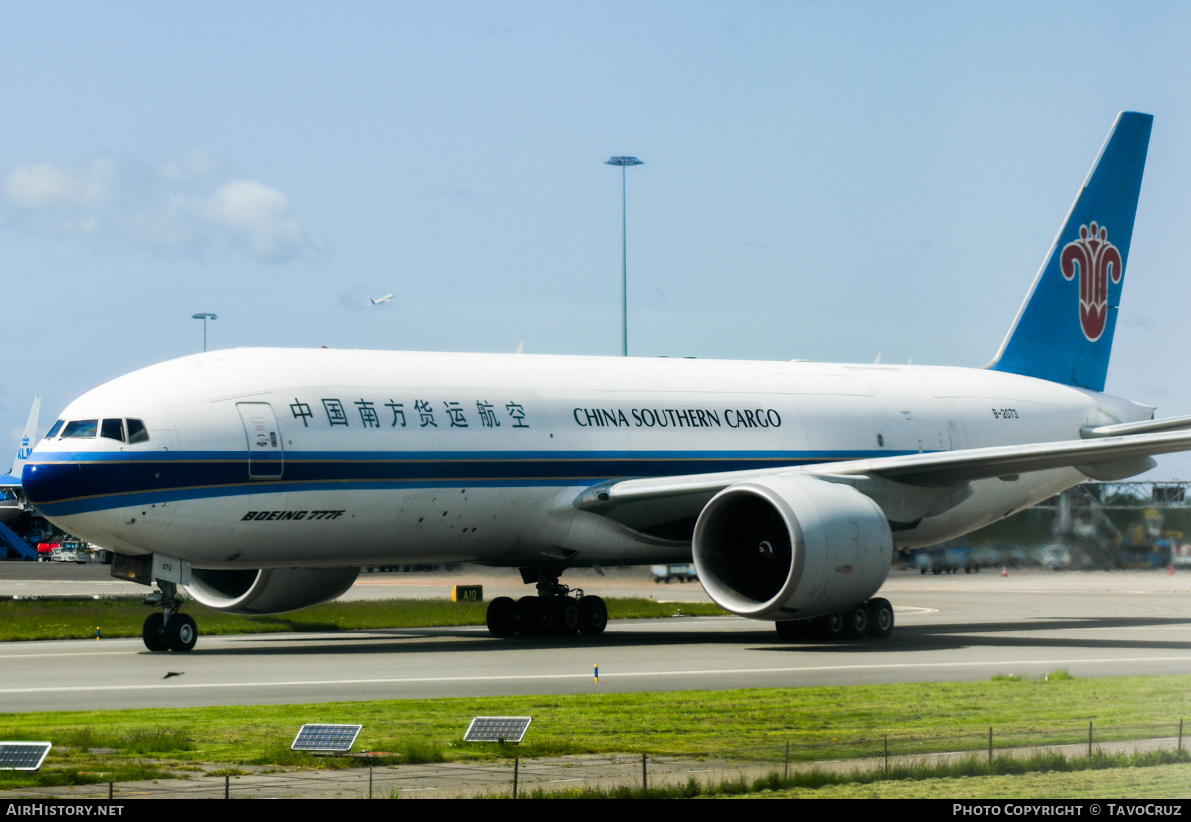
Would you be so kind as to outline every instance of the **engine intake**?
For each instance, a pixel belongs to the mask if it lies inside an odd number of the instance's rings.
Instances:
[[[360,568],[291,568],[230,570],[192,569],[191,584],[185,589],[199,603],[218,610],[236,614],[251,615],[274,614],[297,610],[336,598],[348,590],[357,578]]]
[[[702,510],[695,527],[692,554],[701,583],[715,602],[735,614],[752,618],[782,620],[807,618],[850,609],[870,598],[887,578],[893,556],[893,541],[889,525],[881,507],[854,488],[809,477],[788,476],[735,484],[719,492]]]

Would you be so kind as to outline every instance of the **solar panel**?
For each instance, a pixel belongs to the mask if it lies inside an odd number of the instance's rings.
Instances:
[[[5,741],[0,743],[0,769],[7,770],[38,770],[52,747],[52,742],[21,742]]]
[[[363,725],[306,724],[302,726],[291,746],[291,750],[321,753],[345,753],[350,751]]]
[[[464,737],[464,741],[475,742],[521,742],[532,720],[532,717],[475,717],[471,722]]]

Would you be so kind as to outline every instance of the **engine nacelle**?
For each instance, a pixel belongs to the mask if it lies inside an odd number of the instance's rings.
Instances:
[[[782,620],[809,618],[855,607],[873,595],[887,578],[893,558],[893,540],[887,520],[879,505],[852,487],[808,477],[792,476],[737,483],[719,492],[702,510],[694,530],[693,557],[700,581],[715,602],[735,614],[752,618]]]
[[[336,598],[348,590],[356,580],[360,568],[331,567],[327,568],[292,568],[229,570],[192,569],[191,582],[185,590],[198,602],[214,609],[236,614],[251,615],[274,614],[297,610]]]

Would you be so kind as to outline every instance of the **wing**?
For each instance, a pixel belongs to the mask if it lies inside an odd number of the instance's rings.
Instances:
[[[869,495],[888,510],[883,490],[891,482],[929,492],[922,499],[935,500],[942,494],[954,500],[967,495],[964,489],[973,481],[992,478],[1012,479],[1024,473],[1060,468],[1074,468],[1093,478],[1109,480],[1133,475],[1152,468],[1154,455],[1191,450],[1191,416],[1162,420],[1089,429],[1083,433],[1087,439],[960,450],[743,471],[617,480],[593,486],[578,497],[576,507],[632,523],[634,511],[646,506],[666,508],[668,516],[696,516],[710,496],[736,483],[795,474],[848,482]],[[1151,432],[1116,434],[1120,429]],[[905,520],[897,514],[890,519]]]

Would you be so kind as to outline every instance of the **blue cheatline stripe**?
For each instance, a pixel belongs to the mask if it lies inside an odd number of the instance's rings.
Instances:
[[[427,462],[456,460],[477,461],[489,460],[505,462],[522,460],[543,461],[607,460],[764,459],[797,460],[849,459],[899,455],[917,452],[882,450],[815,451],[769,450],[657,450],[651,451],[622,449],[590,451],[512,451],[496,450],[474,451],[371,451],[285,451],[285,462],[320,461],[348,462],[405,461]],[[48,452],[36,454],[36,463],[61,462],[152,462],[156,463],[247,460],[247,451],[243,450],[193,451]]]
[[[778,467],[897,454],[887,451],[821,452],[632,452],[397,452],[381,456],[369,453],[297,452],[284,458],[283,477],[253,480],[248,477],[248,458],[244,452],[182,452],[138,454],[83,453],[76,456],[49,454],[28,466],[24,479],[27,496],[42,512],[53,516],[149,503],[292,491],[458,487],[564,487],[629,477],[670,476]]]

